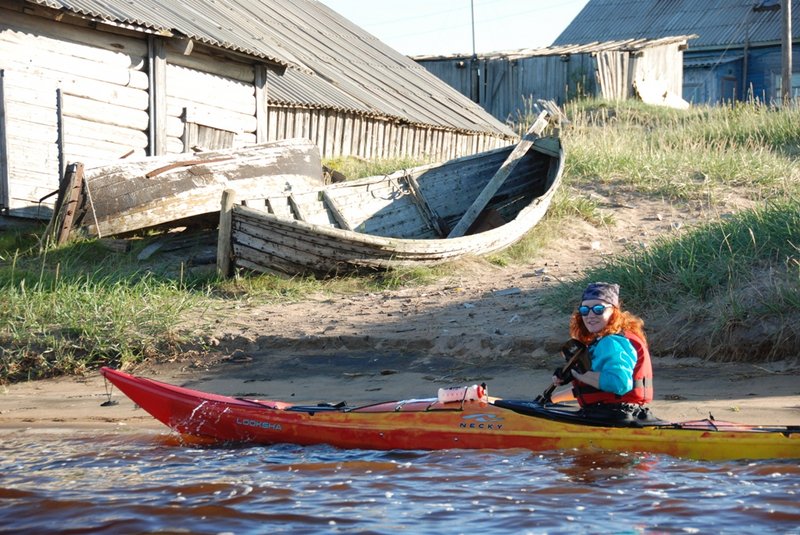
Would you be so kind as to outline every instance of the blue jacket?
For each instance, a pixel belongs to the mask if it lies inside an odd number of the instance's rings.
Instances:
[[[600,372],[600,381],[599,386],[601,390],[619,395],[623,395],[633,389],[633,373],[637,360],[637,353],[631,342],[621,334],[604,335],[588,346],[591,358],[591,367],[592,371]]]

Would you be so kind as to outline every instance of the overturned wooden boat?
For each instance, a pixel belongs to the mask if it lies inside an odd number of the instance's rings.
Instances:
[[[54,218],[59,217],[56,229],[62,243],[71,232],[78,231],[84,236],[95,237],[111,236],[163,225],[180,226],[198,217],[213,214],[216,224],[222,192],[228,188],[235,188],[245,199],[249,196],[259,197],[303,191],[323,184],[323,173],[318,147],[308,139],[289,139],[242,148],[228,149],[145,158],[133,161],[121,160],[110,165],[85,170],[81,163],[69,166],[62,185]]]
[[[304,192],[297,192],[260,199],[243,199],[239,192],[226,192],[219,227],[218,269],[225,276],[237,268],[261,272],[275,272],[289,274],[311,274],[322,277],[357,271],[437,264],[467,255],[483,255],[499,251],[518,241],[539,222],[547,210],[562,175],[564,154],[558,137],[534,137],[527,142],[449,161],[400,171],[387,175],[327,185]]]

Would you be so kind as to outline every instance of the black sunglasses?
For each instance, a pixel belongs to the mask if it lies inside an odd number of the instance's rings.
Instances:
[[[577,308],[581,316],[588,316],[590,310],[596,315],[602,315],[607,308],[613,308],[613,305],[607,305],[597,304],[590,307],[582,305]]]

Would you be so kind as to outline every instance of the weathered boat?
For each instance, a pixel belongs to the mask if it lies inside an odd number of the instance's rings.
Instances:
[[[324,277],[355,271],[437,264],[467,255],[484,255],[502,250],[519,240],[539,222],[547,210],[562,175],[564,154],[558,137],[534,137],[519,144],[445,162],[398,171],[392,174],[327,185],[304,192],[297,192],[260,199],[243,199],[240,192],[229,193],[223,204],[219,229],[218,269],[224,275],[238,268],[259,272],[300,273]]]
[[[221,193],[228,188],[235,188],[244,198],[303,191],[323,184],[323,170],[318,149],[309,139],[290,139],[241,148],[143,158],[133,161],[122,160],[109,165],[86,169],[80,163],[69,165],[57,204],[56,216],[60,217],[55,229],[62,242],[73,230],[90,237],[111,236],[166,224],[178,227],[195,217],[219,213]]]
[[[206,393],[103,368],[101,373],[139,406],[170,428],[181,434],[224,443],[252,443],[265,444],[290,443],[302,445],[327,444],[342,448],[382,450],[397,449],[423,450],[524,448],[535,451],[566,449],[597,449],[626,452],[647,452],[707,460],[800,458],[800,426],[757,426],[710,420],[675,423],[657,420],[609,423],[590,419],[566,405],[484,398],[479,400],[440,402],[439,397],[386,402],[351,408],[342,403],[305,406],[276,401],[232,397]]]

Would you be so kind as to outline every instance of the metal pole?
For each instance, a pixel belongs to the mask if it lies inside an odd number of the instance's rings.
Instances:
[[[790,104],[792,99],[792,42],[791,19],[791,0],[782,0],[783,29],[782,36],[782,102],[785,106]]]
[[[473,57],[477,56],[476,55],[475,34],[475,30],[474,7],[474,0],[470,0],[471,8],[471,16],[472,38],[472,47]]]
[[[475,103],[480,103],[480,74],[475,42],[475,29],[474,6],[474,0],[470,0],[471,8],[472,38],[472,46],[473,52],[471,60],[471,79],[472,83],[471,92],[471,98]]]

